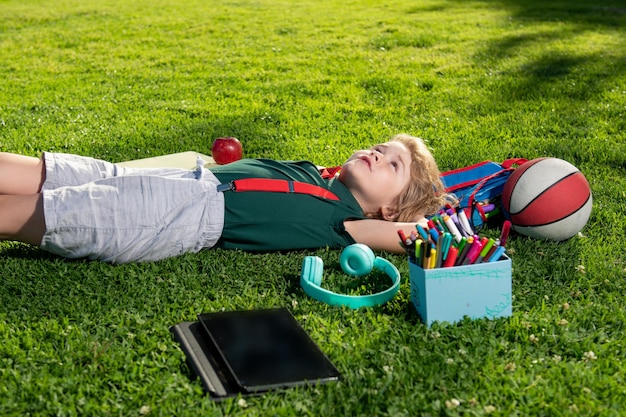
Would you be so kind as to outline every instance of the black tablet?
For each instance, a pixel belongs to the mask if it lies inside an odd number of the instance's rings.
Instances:
[[[179,344],[187,359],[187,363],[191,370],[201,381],[204,389],[213,400],[220,400],[233,397],[242,393],[242,389],[237,384],[232,377],[229,372],[222,363],[220,355],[216,350],[203,327],[198,321],[192,322],[181,322],[169,328],[175,339]]]
[[[318,347],[286,308],[206,313],[200,314],[198,318],[233,379],[245,392],[254,393],[272,389],[315,384],[338,380],[341,374],[323,352]]]

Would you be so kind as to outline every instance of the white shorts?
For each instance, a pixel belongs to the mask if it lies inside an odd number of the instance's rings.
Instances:
[[[199,160],[197,170],[189,170],[173,168],[124,168],[101,160],[73,155],[53,153],[45,153],[46,179],[42,188],[46,229],[40,248],[44,250],[68,258],[86,258],[113,263],[158,260],[214,246],[222,234],[224,219],[224,195],[215,189],[219,181],[210,171],[203,167],[203,161]]]

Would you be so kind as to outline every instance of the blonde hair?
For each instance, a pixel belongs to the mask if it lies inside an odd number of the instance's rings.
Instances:
[[[440,178],[440,172],[435,159],[422,139],[405,134],[398,134],[391,138],[391,141],[398,141],[407,147],[411,154],[412,162],[410,167],[411,173],[411,180],[408,185],[398,198],[397,205],[398,216],[394,221],[405,222],[415,221],[420,217],[434,214],[448,203],[454,203],[454,198],[445,191],[445,187]]]

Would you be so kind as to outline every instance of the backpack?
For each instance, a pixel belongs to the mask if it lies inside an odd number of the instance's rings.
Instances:
[[[478,229],[491,219],[497,219],[502,212],[500,205],[501,195],[506,181],[514,169],[528,161],[523,158],[512,158],[499,163],[487,160],[475,164],[441,173],[440,177],[445,187],[446,192],[453,194],[458,200],[458,209],[463,210],[473,229]]]

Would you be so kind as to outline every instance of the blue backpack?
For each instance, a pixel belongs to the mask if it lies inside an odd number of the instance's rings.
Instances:
[[[487,160],[468,166],[441,173],[440,177],[444,184],[446,191],[455,195],[458,200],[458,207],[463,210],[475,229],[479,228],[490,219],[501,213],[500,201],[502,192],[506,181],[514,169],[528,161],[523,158],[512,158],[499,163]]]

